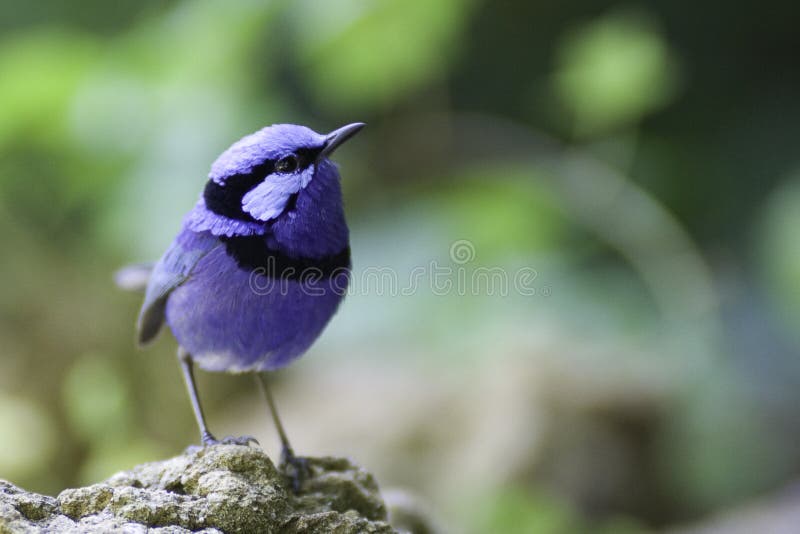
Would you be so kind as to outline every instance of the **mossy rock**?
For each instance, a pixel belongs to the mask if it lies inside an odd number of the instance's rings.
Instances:
[[[97,533],[110,531],[176,533],[200,532],[249,533],[395,533],[388,523],[386,509],[373,476],[344,458],[308,458],[309,472],[297,494],[293,492],[287,479],[259,448],[236,445],[217,445],[208,447],[192,447],[182,455],[163,461],[144,464],[117,474],[105,481],[88,487],[65,490],[56,498],[26,492],[7,482],[0,480],[0,534],[23,532],[52,532]]]

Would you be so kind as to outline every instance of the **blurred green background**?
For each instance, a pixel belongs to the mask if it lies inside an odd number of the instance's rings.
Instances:
[[[276,376],[276,398],[298,453],[349,455],[376,474],[382,488],[403,488],[421,500],[440,524],[454,532],[640,532],[675,528],[709,533],[722,526],[773,532],[800,503],[795,485],[800,477],[800,370],[798,324],[800,317],[800,83],[795,3],[668,2],[425,0],[105,2],[90,0],[75,4],[46,0],[0,3],[0,231],[4,244],[0,270],[0,477],[41,493],[93,482],[134,464],[175,454],[198,439],[169,334],[147,351],[135,351],[133,325],[142,296],[119,292],[112,283],[112,271],[128,262],[156,259],[178,231],[182,215],[194,204],[212,160],[234,140],[267,124],[292,121],[323,132],[352,121],[366,121],[369,127],[338,154],[352,234],[356,288],[308,356]],[[249,377],[201,374],[199,384],[217,434],[255,434],[270,453],[277,453],[277,438]],[[439,291],[424,279],[414,291],[381,291],[362,276],[368,269],[394,269],[401,286],[430,262],[473,276],[480,269],[531,273],[527,291]],[[466,239],[469,262],[450,255]]]

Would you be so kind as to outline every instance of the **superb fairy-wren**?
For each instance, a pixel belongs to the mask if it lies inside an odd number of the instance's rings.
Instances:
[[[178,355],[204,445],[218,442],[207,426],[192,373],[194,362],[205,370],[237,373],[254,372],[267,400],[281,440],[284,461],[293,464],[297,462],[275,408],[264,372],[285,366],[308,349],[335,313],[347,287],[351,262],[349,240],[337,167],[328,159],[335,149],[361,129],[364,123],[352,123],[323,136],[303,126],[284,124],[270,126],[238,140],[214,162],[201,198],[184,219],[182,229],[160,260],[148,272],[145,299],[138,319],[138,340],[142,345],[154,339],[165,321],[178,341]],[[141,266],[121,271],[117,281],[136,278]],[[245,437],[222,440],[244,444],[253,438]]]

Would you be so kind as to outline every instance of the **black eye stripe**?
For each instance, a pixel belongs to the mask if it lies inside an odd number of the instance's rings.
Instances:
[[[215,213],[232,219],[248,221],[256,221],[253,217],[242,209],[242,197],[254,187],[262,182],[267,176],[276,172],[276,160],[267,160],[254,167],[247,173],[226,176],[222,185],[212,180],[207,181],[203,195],[207,209]],[[322,148],[302,148],[295,151],[292,155],[297,158],[297,169],[305,169],[315,162]]]
[[[242,198],[251,189],[263,181],[266,176],[273,173],[275,164],[274,160],[267,160],[261,164],[253,167],[249,173],[232,175],[225,178],[224,186],[211,179],[207,183],[204,192],[204,198],[207,209],[213,212],[233,219],[251,221],[256,220],[242,209]]]
[[[303,148],[296,150],[294,154],[298,159],[298,168],[302,169],[306,168],[315,162],[318,156],[322,149],[322,147],[317,148]]]

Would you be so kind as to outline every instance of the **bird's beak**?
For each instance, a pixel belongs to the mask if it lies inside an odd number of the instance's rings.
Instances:
[[[328,156],[339,146],[352,137],[364,127],[366,123],[356,122],[342,127],[328,134],[325,141],[323,148],[319,154],[318,160]]]

